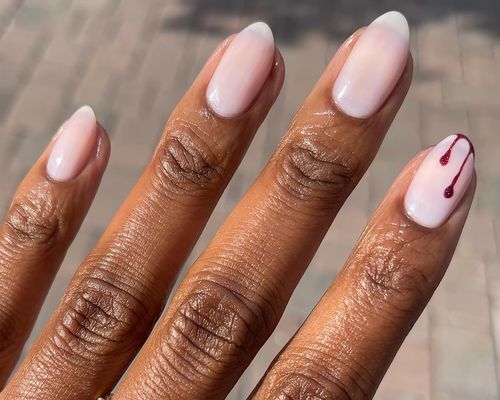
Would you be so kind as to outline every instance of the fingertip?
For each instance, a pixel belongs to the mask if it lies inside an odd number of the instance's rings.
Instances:
[[[106,164],[109,160],[111,152],[111,142],[108,134],[105,128],[97,121],[98,140],[96,154],[96,159],[103,160]]]
[[[282,89],[284,82],[286,74],[286,70],[285,63],[283,56],[278,47],[275,47],[275,54],[273,66],[271,73],[268,79],[272,87],[272,92],[271,96],[274,101],[279,95]],[[265,94],[267,85],[265,84],[261,94]]]

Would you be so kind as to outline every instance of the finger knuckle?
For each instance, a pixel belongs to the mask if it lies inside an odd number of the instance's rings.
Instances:
[[[154,184],[161,192],[199,196],[209,192],[218,186],[223,178],[223,171],[224,157],[214,151],[212,144],[207,142],[208,134],[204,132],[201,126],[186,119],[177,119],[168,128],[165,141],[160,145],[155,162],[155,178]]]
[[[271,377],[276,383],[273,390],[276,394],[275,398],[299,400],[312,398],[325,399],[336,399],[348,400],[369,398],[366,388],[371,384],[372,379],[359,370],[357,366],[350,365],[335,358],[335,356],[316,349],[307,348],[288,352],[286,361],[278,365]],[[296,367],[300,365],[300,371]]]
[[[292,141],[284,146],[278,159],[278,174],[277,179],[280,186],[287,195],[303,200],[315,199],[330,204],[347,194],[348,189],[360,174],[360,166],[358,161],[342,150],[342,146],[324,145],[317,140],[307,136],[303,136]]]
[[[148,308],[136,296],[111,279],[107,279],[100,277],[90,276],[84,278],[75,290],[69,293],[64,302],[63,310],[56,323],[53,341],[58,348],[71,356],[75,356],[87,360],[102,357],[113,357],[116,351],[123,352],[134,348],[142,338],[149,328]]]
[[[25,335],[19,320],[13,313],[3,308],[0,311],[0,364],[1,366],[3,361],[7,362],[7,359],[23,345]]]
[[[15,199],[6,216],[5,221],[6,232],[15,244],[32,247],[42,246],[44,245],[49,246],[55,242],[61,236],[67,225],[63,215],[51,199],[50,195],[44,196],[40,191],[40,195],[33,198],[26,196],[22,196]]]
[[[430,283],[429,279],[420,266],[415,264],[408,255],[403,244],[399,245],[393,243],[390,245],[384,245],[372,247],[369,252],[363,252],[359,258],[359,263],[361,275],[360,280],[361,286],[366,289],[360,292],[364,294],[367,303],[372,304],[374,298],[387,302],[393,312],[400,311],[405,314],[424,304],[427,298],[427,294]]]
[[[261,309],[250,302],[224,282],[212,280],[205,280],[198,283],[194,289],[182,302],[169,322],[169,332],[162,346],[165,357],[181,363],[187,359],[197,367],[191,371],[194,381],[206,380],[203,375],[210,375],[209,381],[217,381],[225,378],[241,368],[244,363],[263,338],[262,332],[266,330],[266,323]]]
[[[307,400],[311,399],[326,400],[354,400],[340,385],[336,385],[333,383],[326,385],[319,380],[305,373],[301,373],[300,372],[287,374],[285,375],[279,388],[277,388],[277,392],[274,398],[281,400]]]

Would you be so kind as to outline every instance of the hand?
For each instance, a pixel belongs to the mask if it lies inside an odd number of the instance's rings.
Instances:
[[[47,326],[0,395],[0,399],[92,399],[108,395],[121,378],[113,399],[224,399],[274,329],[290,297],[333,220],[372,161],[410,86],[412,71],[407,22],[401,14],[392,12],[379,18],[367,28],[359,30],[343,44],[304,103],[266,167],[182,281],[166,311],[155,326],[180,269],[257,130],[277,97],[284,80],[284,62],[265,23],[254,24],[221,44],[173,112],[150,163],[102,237],[80,267]],[[300,330],[277,357],[253,393],[253,399],[370,399],[402,342],[437,287],[451,259],[471,203],[475,186],[473,145],[463,135],[453,135],[415,157],[401,173],[364,231],[343,269]],[[0,231],[0,382],[5,382],[15,364],[53,278],[92,201],[109,156],[110,146],[106,133],[89,107],[84,107],[68,119],[20,185]]]

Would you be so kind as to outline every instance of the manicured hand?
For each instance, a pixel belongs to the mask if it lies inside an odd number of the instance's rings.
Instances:
[[[0,399],[94,400],[115,390],[113,400],[200,399],[224,399],[276,326],[289,299],[333,220],[371,163],[410,86],[412,71],[408,24],[402,15],[391,11],[351,36],[340,48],[292,121],[289,129],[263,171],[183,279],[163,315],[164,306],[180,270],[256,132],[278,96],[284,79],[284,63],[268,26],[257,22],[221,43],[171,115],[149,165],[99,241],[80,267],[48,324],[1,393]],[[300,330],[279,354],[250,397],[256,399],[371,399],[403,340],[438,285],[452,257],[471,203],[475,186],[473,146],[465,136],[454,134],[419,154],[405,167],[368,223],[345,266]],[[66,121],[18,189],[0,232],[0,382],[7,382],[53,278],[92,201],[109,156],[109,139],[90,108],[84,106]]]

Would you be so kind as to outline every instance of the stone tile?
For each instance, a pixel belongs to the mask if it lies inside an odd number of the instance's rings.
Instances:
[[[485,31],[481,29],[477,26],[477,20],[474,16],[465,14],[460,14],[456,16],[457,26],[457,33],[461,55],[464,62],[468,59],[476,57],[493,59],[494,54],[493,51],[493,46],[495,39]]]
[[[467,221],[464,227],[463,232],[457,247],[457,256],[473,256],[498,254],[498,250],[495,241],[495,235],[492,217],[487,214],[477,213],[472,213],[470,218]]]
[[[374,398],[376,400],[431,400],[431,371],[429,370],[430,360],[430,350],[428,340],[424,339],[416,338],[410,335],[405,341],[382,382]]]
[[[470,290],[466,287],[461,290],[450,290],[444,287],[440,287],[436,292],[431,300],[430,311],[431,322],[433,326],[448,326],[467,329],[473,332],[489,335],[491,331],[490,321],[489,302],[487,294],[484,290],[479,292]]]
[[[460,47],[457,35],[457,25],[453,15],[442,20],[431,22],[422,27],[419,27],[417,31],[417,40],[418,52],[417,56],[419,69],[417,71],[419,75],[437,77],[447,80],[461,81],[463,78],[463,73],[460,54]],[[441,55],[446,53],[446,58]]]
[[[55,64],[66,71],[76,73],[75,69],[82,60],[87,60],[93,56],[92,52],[90,48],[74,41],[73,38],[61,34],[54,37],[52,39],[47,46],[44,52],[41,62],[45,62]],[[76,79],[79,76],[75,76]]]
[[[369,188],[370,194],[369,210],[371,214],[376,210],[385,197],[387,192],[402,169],[408,160],[403,162],[402,160],[398,162],[390,160],[383,160],[377,159],[370,168],[369,172],[370,176],[370,184]]]
[[[479,110],[470,114],[470,136],[475,145],[476,153],[476,162],[479,179],[484,176],[488,179],[495,176],[500,176],[500,171],[490,167],[491,163],[495,162],[498,156],[496,149],[500,144],[500,139],[496,133],[500,122],[500,116],[498,112],[483,110]],[[480,192],[492,190],[494,185],[481,185]]]
[[[468,83],[458,82],[443,82],[443,102],[447,107],[462,108],[466,107],[472,110],[493,110],[498,109],[500,102],[500,94],[494,85],[483,84],[479,85],[473,85]]]
[[[18,8],[18,1],[16,0],[4,0],[0,1],[0,17],[3,21],[7,21],[12,17],[12,13]]]
[[[440,326],[435,326],[431,331],[431,361],[433,378],[432,383],[432,399],[439,399],[443,400],[460,398],[492,400],[498,399],[498,393],[495,368],[494,349],[491,336],[487,334],[481,334],[464,329]]]
[[[114,134],[112,146],[112,154],[117,154],[119,157],[113,157],[112,161],[114,169],[126,168],[127,169],[134,169],[138,171],[142,171],[151,158],[162,130],[157,121],[150,119],[142,119],[137,116],[131,115],[124,113],[117,123]]]
[[[412,83],[412,87],[410,90],[409,96],[414,98],[421,102],[424,106],[433,107],[441,107],[443,104],[443,89],[442,84],[442,80],[434,77],[425,78],[417,79]]]
[[[478,257],[474,254],[464,255],[466,254],[458,255],[458,254],[454,256],[442,281],[439,290],[453,291],[460,292],[464,291],[470,293],[485,293],[486,289],[486,280],[484,264],[482,257]]]
[[[0,197],[0,216],[3,217],[7,211],[10,206],[12,199],[18,185],[22,179],[22,174],[11,173],[9,175],[9,179],[3,178],[5,177],[0,178],[0,188],[1,192]]]
[[[423,142],[421,147],[425,147],[436,144],[450,134],[460,132],[466,133],[470,132],[470,128],[468,116],[465,108],[457,107],[439,107],[439,108],[423,105],[421,109],[421,133]]]
[[[10,110],[16,98],[20,89],[19,85],[20,81],[20,77],[18,71],[11,66],[4,64],[0,66],[0,73],[2,77],[0,81],[0,123],[2,123],[8,118]]]
[[[335,273],[340,270],[349,256],[355,243],[363,231],[368,220],[367,212],[363,210],[346,209],[341,210],[333,224],[324,239],[320,248],[313,261],[313,267],[315,271],[326,273]]]
[[[8,170],[23,176],[27,173],[34,163],[41,155],[50,140],[45,136],[33,136],[24,134],[19,136],[19,141],[15,147],[16,155],[12,159],[8,166]]]
[[[100,187],[88,216],[89,219],[94,222],[95,226],[100,228],[103,231],[105,227],[109,224],[112,218],[138,179],[142,171],[133,168],[115,167],[112,158],[100,185]]]
[[[41,136],[47,138],[51,137],[57,130],[59,125],[64,119],[57,121],[64,95],[62,91],[48,85],[36,83],[32,83],[23,87],[11,109],[5,128],[7,134],[14,134],[22,132],[31,136]]]
[[[465,80],[468,84],[480,86],[493,85],[500,85],[500,78],[497,73],[498,69],[498,63],[490,57],[489,58],[475,55],[468,57],[464,57],[464,61],[463,64]]]
[[[390,129],[377,155],[375,162],[379,160],[395,163],[394,167],[401,168],[409,162],[416,154],[422,150],[422,139],[420,134],[421,126],[421,113],[420,100],[415,99],[416,96],[410,94],[403,104]],[[395,171],[399,174],[399,169]]]

